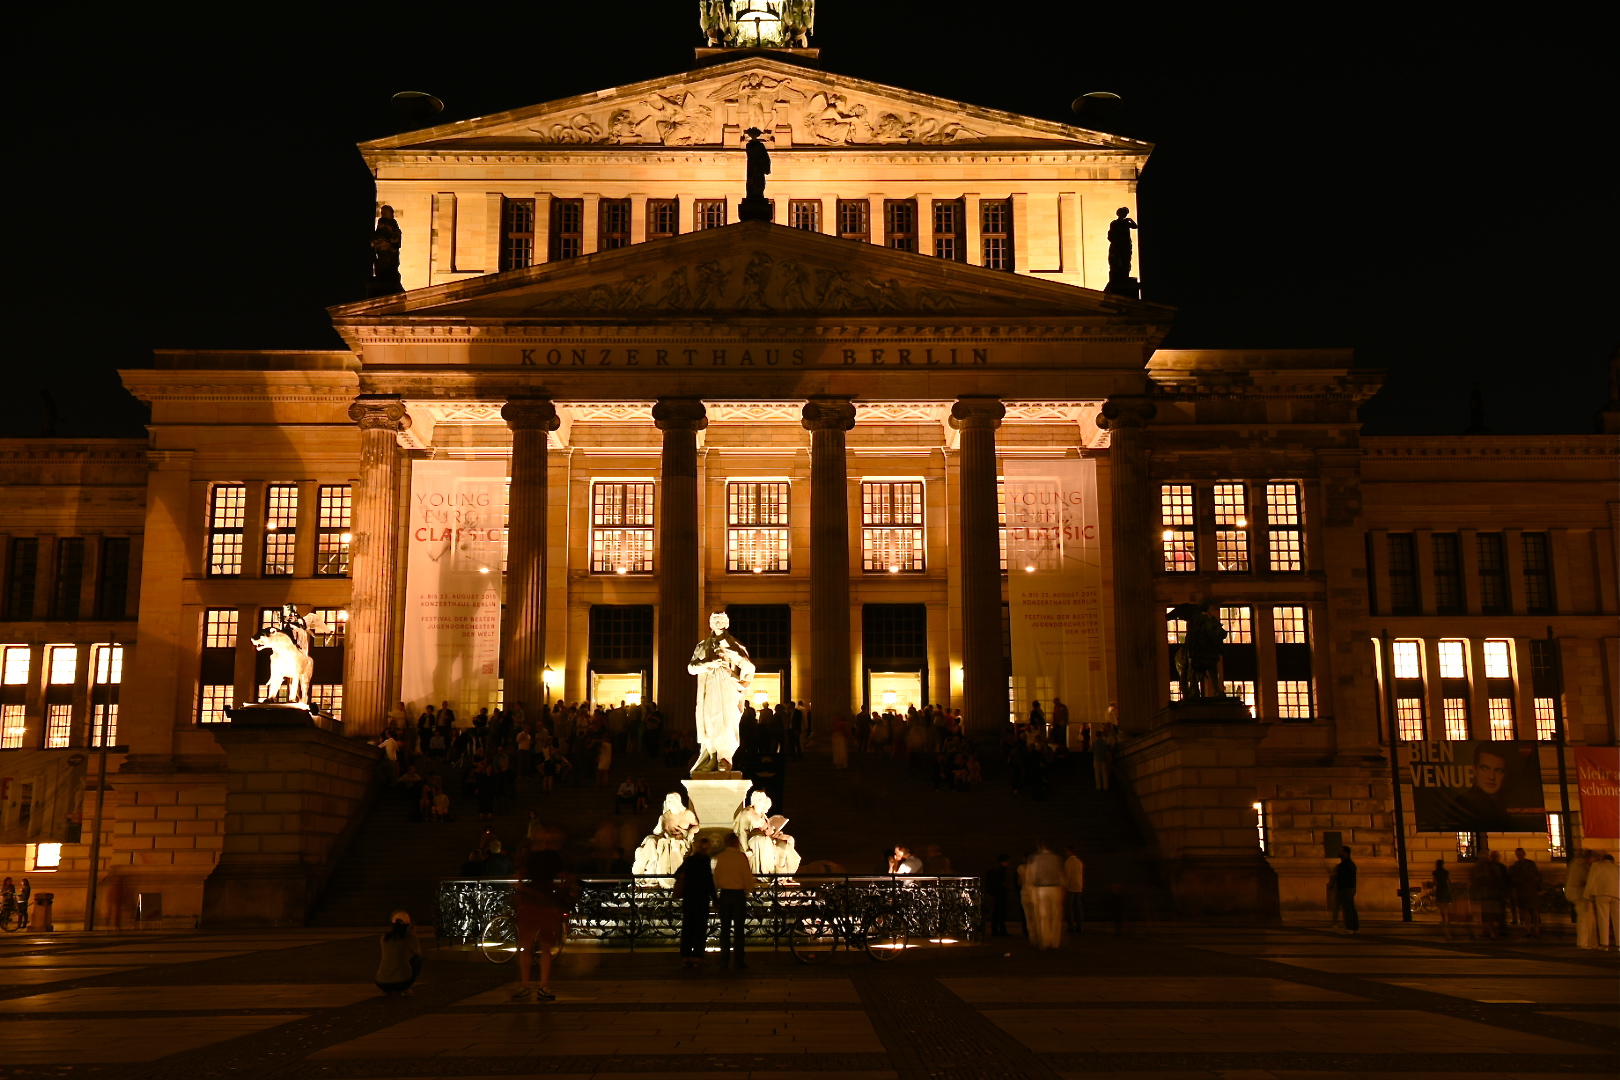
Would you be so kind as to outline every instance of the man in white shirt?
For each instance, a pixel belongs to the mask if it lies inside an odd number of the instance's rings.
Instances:
[[[384,754],[383,764],[387,779],[391,782],[397,779],[399,775],[398,762],[398,752],[401,745],[391,734],[386,736],[377,744]]]
[[[1029,860],[1026,881],[1030,890],[1034,911],[1025,915],[1033,922],[1031,942],[1039,949],[1058,949],[1061,940],[1063,907],[1065,893],[1063,861],[1042,841],[1037,846],[1036,852]]]
[[[1594,932],[1593,948],[1610,949],[1617,947],[1617,916],[1620,912],[1620,869],[1611,855],[1594,853],[1586,884],[1586,897],[1591,909]]]
[[[1569,862],[1564,889],[1566,898],[1574,905],[1576,917],[1576,943],[1579,948],[1588,949],[1596,948],[1594,928],[1593,906],[1587,896],[1587,884],[1593,856],[1592,851],[1582,850]]]
[[[1063,864],[1064,887],[1066,892],[1066,922],[1069,930],[1077,934],[1083,931],[1083,910],[1082,895],[1084,883],[1084,865],[1073,847],[1066,847],[1066,857]]]
[[[735,833],[727,833],[723,849],[713,862],[713,878],[717,895],[716,904],[720,922],[721,968],[730,967],[733,947],[736,955],[736,965],[739,970],[747,969],[744,948],[747,896],[756,886],[756,880],[748,860]]]

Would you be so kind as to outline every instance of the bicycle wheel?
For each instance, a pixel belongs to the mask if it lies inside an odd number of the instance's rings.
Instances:
[[[9,933],[19,930],[23,924],[22,916],[19,908],[11,907],[0,914],[0,928]]]
[[[790,927],[788,936],[791,953],[797,962],[808,965],[817,963],[830,957],[838,947],[840,939],[836,924],[822,912],[814,911],[796,917]]]
[[[512,917],[503,915],[490,919],[483,929],[479,945],[480,950],[485,959],[493,963],[503,963],[510,962],[516,954],[518,947],[515,923]]]
[[[889,962],[901,956],[908,947],[908,935],[902,918],[895,911],[870,915],[864,924],[861,937],[869,957],[875,962]]]

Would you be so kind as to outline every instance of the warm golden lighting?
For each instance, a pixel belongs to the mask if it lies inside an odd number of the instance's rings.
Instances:
[[[623,566],[615,567],[615,573],[621,575],[625,575],[627,572],[627,568]]]
[[[1166,541],[1174,540],[1174,531],[1167,529],[1162,532],[1162,538]]]
[[[638,691],[631,691],[626,693],[625,700],[627,704],[638,706],[642,704],[642,694]]]
[[[486,566],[479,568],[478,572],[482,574],[486,574],[490,573],[490,568]]]
[[[769,695],[763,691],[758,691],[753,694],[753,701],[756,707],[762,707],[769,701]]]
[[[897,692],[890,690],[882,692],[882,701],[884,705],[891,706],[895,704],[897,700]]]
[[[352,533],[344,532],[340,537],[341,542],[347,544],[352,542]]]

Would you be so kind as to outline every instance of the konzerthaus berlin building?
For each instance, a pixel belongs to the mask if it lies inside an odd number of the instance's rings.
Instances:
[[[694,71],[361,144],[378,196],[398,220],[401,291],[331,309],[343,351],[165,351],[123,382],[152,411],[148,439],[11,439],[0,445],[7,499],[0,620],[4,747],[85,755],[104,713],[113,727],[100,871],[102,918],[132,919],[137,895],[162,894],[165,917],[198,915],[215,865],[249,879],[329,859],[359,798],[339,783],[344,751],[311,743],[278,765],[273,741],[246,767],[226,750],[227,708],[256,699],[267,669],[249,639],[283,603],[320,617],[312,691],[352,736],[378,733],[393,703],[450,699],[463,719],[484,705],[647,696],[677,719],[693,708],[687,662],[709,610],[728,609],[770,695],[811,701],[817,722],[880,701],[949,703],[982,738],[1049,688],[1007,644],[1014,597],[999,532],[1004,479],[1031,463],[1094,462],[1101,566],[1099,689],[1075,704],[1075,722],[1104,720],[1094,702],[1118,702],[1122,767],[1167,873],[1192,911],[1201,887],[1248,906],[1322,904],[1326,849],[1349,843],[1362,865],[1364,906],[1395,903],[1389,701],[1401,740],[1538,739],[1554,847],[1580,837],[1578,793],[1565,819],[1554,750],[1560,721],[1571,746],[1616,744],[1616,406],[1593,435],[1363,437],[1357,415],[1381,381],[1343,350],[1160,350],[1173,310],[1105,289],[1115,211],[1131,213],[1150,144],[823,72],[803,49],[711,55]],[[1209,600],[1229,631],[1223,679],[1255,721],[1196,725],[1173,712],[1169,607]],[[83,911],[92,799],[21,836],[17,782],[6,793],[4,870],[56,891],[59,922]],[[748,127],[764,132],[774,223],[737,221]],[[1408,862],[1422,868],[1474,838],[1412,831]],[[1547,856],[1548,828],[1506,838]]]

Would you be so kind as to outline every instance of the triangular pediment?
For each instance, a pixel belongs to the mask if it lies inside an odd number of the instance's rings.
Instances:
[[[948,322],[966,319],[1005,321],[1103,321],[1140,326],[1167,325],[1174,310],[1166,306],[760,222],[746,222],[543,265],[470,279],[331,308],[337,326],[441,322],[591,324],[670,320],[791,319],[815,322],[860,320]]]
[[[493,115],[406,133],[361,144],[362,153],[404,150],[478,151],[605,146],[686,147],[737,146],[748,127],[759,127],[774,149],[903,146],[923,147],[1020,146],[1150,152],[1150,144],[1109,134],[977,106],[759,56]]]

